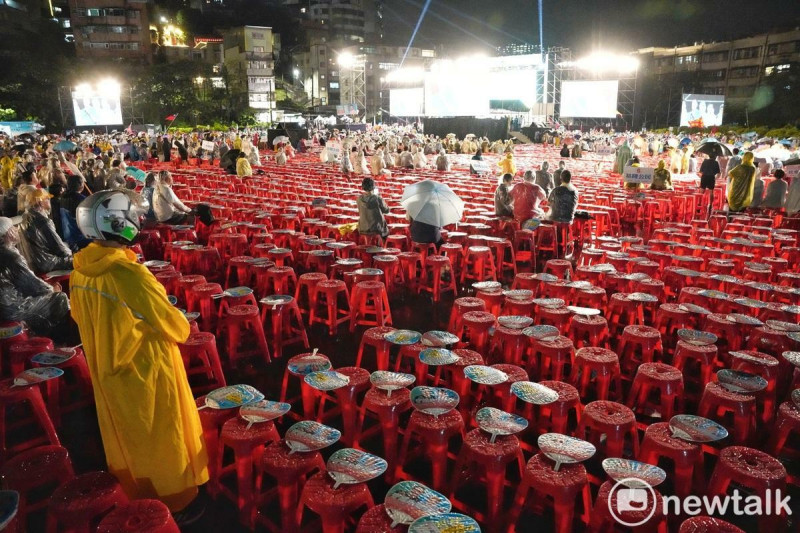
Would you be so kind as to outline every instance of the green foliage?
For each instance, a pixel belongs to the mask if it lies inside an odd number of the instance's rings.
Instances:
[[[16,112],[11,108],[5,109],[0,106],[0,121],[9,121],[14,120],[16,116]]]

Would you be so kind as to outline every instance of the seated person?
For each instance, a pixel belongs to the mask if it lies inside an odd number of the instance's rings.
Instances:
[[[765,188],[764,183],[759,174],[757,173],[754,180],[753,193],[753,198],[751,203],[749,207],[751,209],[756,209],[760,208],[763,200],[764,192]]]
[[[768,185],[766,191],[761,207],[768,209],[779,209],[783,208],[786,202],[787,193],[788,189],[788,185],[785,179],[785,174],[784,170],[780,169],[775,171],[775,180]]]
[[[34,274],[16,247],[19,241],[19,233],[9,218],[0,217],[0,319],[10,321],[24,321],[35,334],[51,337],[63,335],[68,327],[69,319],[69,301],[67,295],[62,292],[60,286],[50,286]]]
[[[142,197],[147,203],[149,207],[145,215],[145,220],[152,222],[156,221],[156,217],[153,204],[156,179],[156,174],[153,172],[149,172],[145,178],[144,186],[141,193]]]
[[[514,186],[510,193],[511,198],[513,202],[513,208],[514,218],[521,223],[532,218],[540,218],[544,213],[539,207],[540,202],[547,199],[543,189],[534,183],[535,177],[533,172],[529,170],[524,173],[523,182]]]
[[[38,189],[29,195],[29,206],[23,217],[21,225],[21,249],[28,263],[36,274],[42,274],[57,270],[69,270],[73,269],[72,258],[72,252],[57,233],[55,226],[49,215],[50,203],[50,195],[46,190]]]
[[[513,176],[510,174],[504,174],[501,182],[496,189],[494,199],[496,216],[501,217],[513,217],[513,205],[509,190],[513,180]]]
[[[571,185],[571,172],[565,169],[561,174],[561,184],[552,191],[548,201],[550,206],[550,210],[547,218],[552,221],[569,223],[573,222],[578,203],[578,192],[576,188]]]
[[[188,220],[191,210],[180,201],[172,188],[173,181],[170,172],[163,169],[159,174],[158,184],[153,194],[154,198],[154,211],[158,222],[173,225],[178,225],[185,224]]]
[[[419,243],[433,243],[439,246],[442,242],[441,227],[429,224],[415,220],[407,215],[407,218],[410,222],[410,234],[412,242]]]
[[[252,167],[244,152],[240,152],[236,161],[236,172],[237,176],[241,178],[250,177],[253,175]]]
[[[665,160],[660,160],[657,167],[654,171],[653,177],[651,183],[650,189],[655,190],[673,190],[670,171],[666,167]]]

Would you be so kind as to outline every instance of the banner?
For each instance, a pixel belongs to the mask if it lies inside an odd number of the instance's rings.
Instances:
[[[783,167],[784,172],[785,172],[787,177],[795,179],[800,176],[800,165],[791,165]]]
[[[596,148],[596,153],[601,156],[605,156],[614,155],[615,153],[615,147],[608,145],[602,145]]]
[[[328,154],[328,161],[334,160],[338,161],[340,157],[341,153],[341,144],[337,141],[328,141],[325,146],[327,150]]]
[[[623,175],[625,183],[634,183],[651,184],[655,168],[626,166]]]
[[[488,162],[480,160],[470,160],[470,168],[472,172],[480,174],[482,173],[486,173],[490,172],[490,167]]]
[[[4,121],[0,123],[0,131],[2,131],[9,135],[14,136],[26,133],[33,133],[42,129],[45,127],[32,121]]]
[[[204,140],[201,145],[203,150],[206,151],[213,151],[214,149],[214,145],[213,141]]]

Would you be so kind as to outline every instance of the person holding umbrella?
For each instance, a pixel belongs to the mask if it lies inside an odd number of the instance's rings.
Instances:
[[[446,225],[459,223],[463,215],[464,202],[448,185],[430,180],[425,180],[406,187],[401,198],[401,204],[407,209],[407,219],[411,222],[410,231],[412,241],[420,243],[433,243],[438,246],[442,242],[441,229]]]

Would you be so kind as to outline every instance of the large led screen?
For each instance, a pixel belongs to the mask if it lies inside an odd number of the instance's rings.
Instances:
[[[416,117],[424,115],[424,90],[421,88],[411,88],[407,89],[390,89],[390,114],[397,117]]]
[[[485,84],[476,82],[481,76],[477,69],[460,68],[460,65],[443,64],[441,68],[426,74],[425,85],[425,111],[427,116],[439,117],[458,116],[485,116],[489,114],[489,99]]]
[[[702,127],[718,126],[722,124],[724,107],[724,96],[720,95],[683,94],[682,99],[682,105],[680,121],[680,126],[697,127],[704,128]]]
[[[72,97],[76,126],[91,126],[122,125],[122,117],[119,88],[101,86],[97,87],[80,87],[72,91]]]
[[[610,81],[563,81],[561,88],[561,103],[560,116],[572,118],[614,118],[617,114],[618,79]]]

